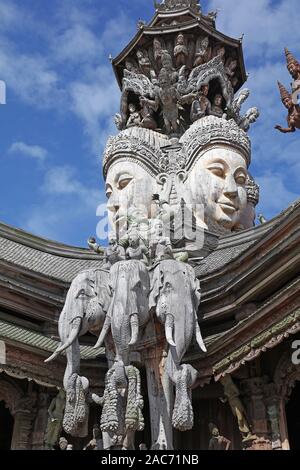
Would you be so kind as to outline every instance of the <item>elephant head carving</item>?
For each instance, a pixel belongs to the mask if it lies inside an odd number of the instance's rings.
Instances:
[[[165,325],[165,333],[169,348],[167,360],[167,374],[176,387],[176,397],[173,415],[173,426],[181,430],[191,429],[193,425],[193,414],[191,402],[191,389],[197,377],[197,372],[192,366],[185,364],[181,366],[181,361],[191,344],[194,336],[201,350],[206,352],[199,325],[197,315],[198,308],[200,304],[200,283],[196,278],[193,268],[187,264],[174,260],[163,260],[154,268],[150,298],[150,307],[156,307],[157,318]]]
[[[115,363],[116,374],[121,378],[121,370],[125,371],[123,366],[128,366],[130,347],[137,343],[139,336],[140,328],[147,323],[149,315],[149,305],[148,300],[150,288],[150,283],[148,271],[144,263],[138,260],[130,260],[126,261],[121,261],[113,265],[110,271],[110,282],[112,294],[112,298],[105,322],[100,336],[95,348],[99,348],[110,330],[111,332],[116,352]],[[120,371],[117,363],[122,365]]]
[[[73,281],[67,295],[64,307],[61,313],[58,326],[60,339],[60,345],[50,358],[44,362],[51,362],[63,352],[66,351],[67,363],[64,379],[64,385],[67,403],[64,421],[64,429],[74,436],[83,437],[87,432],[88,409],[84,401],[84,397],[88,395],[88,380],[84,377],[80,377],[80,352],[79,337],[89,332],[96,334],[98,333],[105,321],[105,317],[109,307],[110,301],[109,273],[100,269],[98,270],[90,270],[80,273]],[[80,418],[78,418],[78,410],[80,410]]]

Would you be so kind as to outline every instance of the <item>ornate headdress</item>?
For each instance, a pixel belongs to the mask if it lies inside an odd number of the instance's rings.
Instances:
[[[224,119],[213,116],[207,116],[195,122],[186,132],[183,136],[180,141],[183,145],[183,152],[186,157],[186,169],[189,170],[193,165],[196,159],[203,150],[217,144],[221,144],[236,148],[236,150],[240,152],[245,159],[249,168],[251,160],[251,142],[246,132],[241,129],[234,120],[227,121]]]
[[[161,161],[163,161],[163,154],[161,150],[162,147],[169,145],[169,140],[166,136],[150,130],[136,127],[134,127],[121,132],[116,136],[109,139],[106,146],[103,159],[103,169],[104,177],[106,177],[109,167],[117,161],[134,161],[154,176],[158,175],[161,171]]]
[[[300,71],[300,64],[293,55],[287,48],[285,48],[285,52],[287,63],[287,65],[288,69],[291,64],[295,64],[299,69]]]
[[[282,102],[286,99],[290,99],[291,97],[291,95],[283,85],[278,81],[278,85],[281,97]]]
[[[248,202],[252,202],[254,206],[257,206],[259,202],[260,194],[260,187],[255,181],[252,175],[249,173],[247,178],[246,185],[247,196]]]

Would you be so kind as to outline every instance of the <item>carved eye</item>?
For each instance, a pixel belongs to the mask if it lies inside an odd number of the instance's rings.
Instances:
[[[216,176],[221,178],[225,178],[225,174],[224,170],[222,166],[213,166],[208,168],[211,172],[212,173]]]
[[[118,183],[119,189],[121,189],[121,190],[127,187],[130,182],[131,182],[133,178],[131,177],[125,176],[127,177],[121,178],[120,179]]]
[[[242,173],[237,175],[236,174],[235,179],[237,184],[240,185],[245,185],[246,183],[246,176]]]
[[[87,297],[87,292],[86,294],[85,290],[81,289],[83,290],[80,290],[76,297],[76,299],[83,299]]]
[[[106,191],[106,197],[109,199],[111,196],[113,191],[112,190],[111,186],[107,186]]]

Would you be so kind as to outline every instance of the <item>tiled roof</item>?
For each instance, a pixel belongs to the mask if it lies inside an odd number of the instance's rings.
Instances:
[[[4,341],[10,340],[10,341],[36,348],[40,350],[45,351],[51,353],[55,351],[58,346],[58,342],[50,338],[26,328],[14,325],[10,323],[0,320],[0,339]],[[88,346],[80,346],[81,354],[81,358],[85,360],[91,359],[95,359],[95,358],[105,354],[105,352],[103,348],[96,352],[92,347]]]
[[[102,258],[93,255],[90,250],[86,250],[73,248],[71,254],[66,255],[62,252],[53,253],[44,246],[40,248],[38,244],[36,248],[25,241],[21,237],[19,242],[17,238],[14,240],[2,234],[1,225],[0,223],[0,260],[7,262],[36,273],[68,283],[82,270],[99,267]]]

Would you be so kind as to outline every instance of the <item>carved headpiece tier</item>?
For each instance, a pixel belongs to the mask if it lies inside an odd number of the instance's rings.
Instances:
[[[298,67],[300,68],[300,64],[290,51],[286,48],[285,47],[285,53],[287,62],[287,66],[288,68],[291,64],[295,64]]]
[[[106,146],[103,159],[103,169],[104,177],[106,177],[109,167],[117,161],[132,161],[136,162],[154,176],[158,175],[161,171],[161,164],[164,156],[160,148],[170,145],[170,141],[166,136],[152,130],[135,127],[121,132],[116,136],[109,139]]]
[[[260,187],[255,181],[253,177],[249,173],[246,183],[247,196],[248,202],[252,202],[253,205],[256,206],[258,205],[260,197]]]
[[[291,97],[290,93],[287,90],[284,86],[285,85],[281,84],[278,80],[278,85],[281,97],[281,100],[284,101],[286,99],[290,99]]]
[[[219,144],[236,148],[244,158],[245,158],[248,168],[251,162],[251,142],[246,132],[241,129],[233,119],[228,121],[224,119],[213,116],[207,116],[195,122],[186,132],[180,140],[183,145],[183,151],[186,157],[186,169],[189,170],[193,165],[195,161],[202,151]]]
[[[157,3],[159,2],[155,1],[155,8],[160,11],[173,11],[180,10],[184,8],[189,8],[198,13],[202,12],[201,11],[201,8],[199,0],[165,0],[161,3]]]

